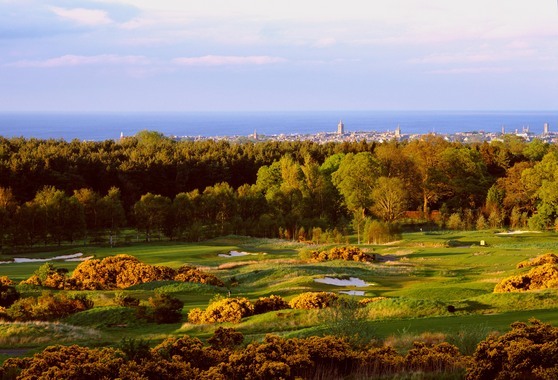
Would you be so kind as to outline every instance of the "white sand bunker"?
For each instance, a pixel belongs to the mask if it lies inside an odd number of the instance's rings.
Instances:
[[[219,257],[231,258],[232,257],[239,257],[251,255],[264,255],[267,253],[254,253],[234,251],[231,251],[227,254],[218,254]]]
[[[67,262],[78,261],[85,261],[94,257],[92,256],[83,257],[83,253],[75,253],[77,254],[63,255],[50,258],[15,258],[10,261],[0,261],[0,264],[24,263],[44,262],[53,261],[63,261]]]
[[[363,296],[365,295],[365,291],[355,290],[350,290],[348,291],[339,291],[339,293],[344,294],[355,296]]]
[[[325,277],[325,278],[318,279],[314,279],[315,282],[329,284],[327,285],[342,286],[349,286],[362,287],[366,287],[371,285],[360,279],[355,277],[351,277],[348,279],[341,279],[329,277]]]

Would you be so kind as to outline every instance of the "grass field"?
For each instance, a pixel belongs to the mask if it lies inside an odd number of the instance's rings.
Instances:
[[[137,319],[132,309],[115,306],[113,299],[116,291],[84,291],[96,304],[93,309],[73,315],[58,323],[0,324],[0,358],[31,352],[56,343],[76,343],[96,346],[117,344],[124,338],[138,338],[150,340],[154,344],[169,336],[193,335],[205,339],[214,331],[216,325],[191,325],[185,322],[188,311],[196,307],[205,308],[216,295],[244,296],[252,300],[273,294],[280,295],[288,300],[305,291],[363,291],[366,297],[382,296],[387,298],[368,305],[354,324],[343,324],[327,310],[286,310],[248,317],[234,326],[244,333],[248,339],[259,339],[267,333],[279,333],[290,337],[329,333],[340,326],[350,335],[354,330],[374,339],[402,341],[420,338],[422,334],[441,334],[467,351],[492,331],[505,331],[513,321],[535,318],[558,325],[558,290],[499,294],[493,293],[495,284],[506,277],[526,271],[515,268],[519,262],[558,249],[558,235],[552,233],[498,234],[494,231],[469,232],[425,232],[404,234],[402,241],[380,246],[365,245],[360,247],[378,255],[381,259],[373,264],[339,261],[313,262],[303,259],[308,250],[325,248],[287,241],[230,236],[195,244],[170,242],[137,243],[113,248],[92,246],[65,246],[16,256],[31,258],[49,258],[78,252],[100,258],[118,254],[130,254],[149,264],[165,265],[176,268],[184,264],[196,265],[216,275],[228,284],[227,289],[198,284],[167,281],[137,285],[123,291],[145,302],[157,290],[168,292],[185,302],[183,323],[163,325],[146,323]],[[0,264],[0,276],[7,276],[18,282],[27,278],[43,263]],[[342,279],[359,278],[368,284],[362,287],[328,285],[313,281],[324,276]],[[79,263],[53,261],[54,266],[72,271]],[[252,255],[227,258],[218,256],[233,250],[248,252]],[[36,294],[41,291],[34,290],[23,294]],[[1,261],[13,258],[3,255]],[[450,305],[454,307],[454,312],[447,311]]]

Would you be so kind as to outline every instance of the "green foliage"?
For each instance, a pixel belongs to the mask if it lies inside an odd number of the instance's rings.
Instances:
[[[363,236],[365,240],[368,244],[384,244],[401,239],[401,235],[400,230],[398,225],[392,223],[388,223],[375,220],[367,219],[365,224]]]

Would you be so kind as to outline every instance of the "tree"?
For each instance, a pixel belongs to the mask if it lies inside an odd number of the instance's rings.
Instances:
[[[10,226],[12,225],[17,207],[17,203],[11,189],[1,188],[0,186],[0,251],[2,250],[5,241],[9,232]]]
[[[236,202],[235,193],[231,186],[226,181],[212,186],[206,187],[202,194],[202,209],[205,215],[205,220],[219,226],[219,230],[218,233],[225,234],[229,228],[236,211]]]
[[[111,187],[106,195],[98,201],[99,222],[102,227],[109,230],[109,241],[112,248],[114,242],[113,238],[118,233],[119,229],[126,224],[126,218],[124,208],[121,199],[121,194],[119,189],[115,187]]]
[[[64,238],[72,241],[85,230],[85,221],[83,208],[75,197],[68,197],[64,192],[53,187],[45,187],[35,195],[33,202],[38,208],[37,210],[44,223],[48,234],[59,246]]]
[[[138,229],[144,229],[146,236],[146,242],[150,241],[152,232],[159,231],[164,225],[169,215],[171,204],[171,200],[164,196],[148,193],[143,195],[139,201],[134,204],[134,213]]]
[[[99,203],[100,197],[98,193],[89,188],[83,188],[78,190],[74,190],[74,196],[79,203],[82,207],[84,211],[84,215],[86,228],[87,232],[93,232],[99,229]]]
[[[379,165],[371,153],[367,152],[353,154],[348,154],[344,156],[340,163],[338,170],[332,174],[332,181],[343,197],[346,206],[354,214],[356,219],[360,221],[357,225],[357,231],[358,241],[360,245],[360,224],[364,220],[365,210],[369,209],[373,203],[372,193],[374,189],[379,173]]]
[[[418,140],[415,140],[405,146],[404,153],[412,160],[415,169],[418,175],[419,180],[416,185],[420,190],[422,201],[422,208],[425,216],[429,216],[429,205],[433,202],[437,201],[441,196],[447,192],[444,180],[444,175],[442,153],[449,144],[441,137],[433,135],[428,135]]]
[[[488,174],[486,167],[482,160],[479,152],[467,146],[460,146],[458,147],[449,147],[444,150],[441,155],[442,173],[438,177],[441,182],[445,182],[445,184],[439,183],[436,186],[439,192],[438,196],[445,195],[449,196],[448,202],[453,209],[466,208],[478,208],[484,203],[487,191],[493,181]]]
[[[380,177],[375,188],[372,192],[372,196],[374,201],[372,208],[372,212],[386,222],[391,223],[403,216],[407,208],[407,199],[408,193],[402,180],[397,178]]]

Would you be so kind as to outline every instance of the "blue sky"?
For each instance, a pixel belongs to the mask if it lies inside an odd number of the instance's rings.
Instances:
[[[0,0],[0,111],[197,111],[220,110],[315,110],[338,109],[391,110],[556,110],[558,105],[558,8],[555,0],[475,0],[463,1],[433,0],[196,0],[171,1],[165,0],[84,1],[80,0]]]

